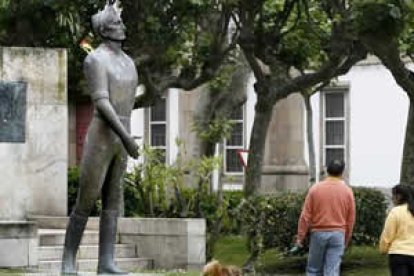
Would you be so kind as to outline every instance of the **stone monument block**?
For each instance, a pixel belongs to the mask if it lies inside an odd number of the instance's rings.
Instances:
[[[65,216],[67,211],[67,134],[68,130],[67,101],[67,86],[66,51],[62,49],[22,48],[18,47],[6,48],[0,47],[0,172],[1,178],[0,201],[0,267],[29,267],[38,265],[37,251],[38,241],[36,224],[25,220],[32,215],[58,215]]]
[[[17,47],[0,47],[0,171],[2,188],[0,192],[0,220],[13,221],[24,221],[29,215],[66,215],[67,209],[67,186],[68,138],[67,73],[66,51],[62,49],[29,48]]]

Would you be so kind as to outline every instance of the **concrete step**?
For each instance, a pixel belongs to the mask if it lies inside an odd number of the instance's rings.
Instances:
[[[68,221],[68,217],[63,217],[41,216],[32,216],[27,219],[33,222],[34,220],[37,224],[39,229],[66,229]],[[88,220],[86,227],[87,230],[98,230],[99,228],[99,217],[89,217]]]
[[[39,240],[39,245],[42,246],[64,245],[65,234],[66,230],[64,229],[40,229],[38,230]],[[85,230],[82,237],[81,244],[85,245],[89,244],[89,245],[93,244],[95,245],[99,243],[99,233],[98,231],[90,230]],[[119,235],[117,235],[116,238],[116,243],[119,243],[120,239]]]
[[[38,230],[39,240],[39,245],[42,246],[64,245],[65,233],[66,229],[40,229]],[[99,242],[99,232],[97,231],[85,230],[82,237],[81,244],[98,244]],[[119,237],[117,237],[117,242],[119,239]]]
[[[146,258],[118,258],[115,262],[120,269],[127,271],[134,271],[146,269],[153,269],[153,260]],[[95,271],[97,268],[98,259],[84,259],[77,261],[78,271]],[[42,270],[53,271],[59,271],[61,267],[61,261],[52,261],[39,261],[38,269]]]
[[[39,246],[38,249],[38,257],[40,261],[55,260],[61,260],[63,252],[63,246]],[[115,244],[115,254],[116,258],[136,258],[137,256],[136,248],[134,244]],[[79,259],[98,259],[98,245],[81,245],[78,250],[77,257]]]

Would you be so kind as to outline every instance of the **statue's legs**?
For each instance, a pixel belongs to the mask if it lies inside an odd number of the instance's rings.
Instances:
[[[62,259],[62,266],[61,270],[63,275],[77,275],[76,268],[76,255],[81,239],[84,229],[88,219],[88,216],[80,215],[73,211],[69,219],[68,225],[66,231],[63,256]]]
[[[79,181],[80,186],[78,191],[78,195],[75,207],[69,219],[68,225],[66,230],[63,257],[62,258],[62,274],[71,275],[76,275],[76,256],[89,215],[94,205],[96,200],[99,196],[104,179],[110,163],[110,151],[104,149],[102,144],[98,146],[85,144],[84,151],[81,163],[81,173]]]
[[[126,273],[117,268],[114,262],[114,246],[116,242],[117,224],[122,190],[121,183],[124,172],[126,168],[127,156],[122,148],[122,153],[115,157],[109,169],[108,174],[102,189],[102,205],[103,207],[100,219],[99,242],[99,251],[98,274],[112,274],[125,275]]]

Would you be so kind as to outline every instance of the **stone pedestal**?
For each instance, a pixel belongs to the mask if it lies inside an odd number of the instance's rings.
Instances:
[[[37,266],[38,262],[37,252],[38,240],[36,223],[23,221],[0,221],[0,267],[4,268],[15,267],[28,267]]]
[[[293,94],[281,101],[274,107],[272,119],[269,126],[266,142],[262,174],[262,181],[260,191],[262,193],[273,193],[277,191],[290,190],[296,191],[308,188],[308,169],[304,159],[305,139],[305,121],[304,106],[301,94]]]
[[[190,269],[200,271],[205,264],[206,260],[206,223],[204,219],[153,218],[118,218],[118,242],[124,244],[135,245],[138,257],[148,259],[152,262],[155,269]],[[32,220],[37,222],[39,229],[65,229],[68,222],[68,217],[40,217],[31,217]],[[86,226],[86,230],[97,233],[99,226],[99,217],[90,217]],[[63,243],[63,235],[57,238]],[[90,244],[89,237],[83,237]]]
[[[68,149],[67,86],[67,72],[66,51],[62,49],[22,48],[0,48],[0,82],[2,86],[0,98],[2,102],[0,106],[0,127],[12,130],[13,135],[6,135],[0,132],[0,172],[1,178],[0,201],[0,267],[25,267],[37,265],[37,228],[35,223],[26,221],[27,217],[33,214],[50,215],[67,215],[67,153]]]
[[[158,218],[119,218],[118,229],[121,243],[132,243],[137,245],[138,253],[139,256],[144,256],[153,260],[155,268],[170,269],[175,269],[179,268],[184,269],[200,270],[204,265],[206,261],[206,224],[204,219],[180,219]]]
[[[66,50],[62,49],[22,48],[0,48],[0,82],[5,83],[21,82],[25,84],[25,107],[20,111],[24,113],[24,138],[14,141],[0,141],[0,173],[2,177],[0,195],[0,220],[10,220],[15,221],[25,220],[29,214],[54,215],[66,215],[67,209],[67,161],[68,141],[67,78]],[[0,112],[15,109],[17,104],[12,99],[8,106],[2,105]],[[13,117],[13,113],[9,113],[12,119],[16,121]],[[19,102],[18,107],[22,106]]]

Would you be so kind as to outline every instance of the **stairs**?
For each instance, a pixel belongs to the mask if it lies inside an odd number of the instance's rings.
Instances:
[[[51,229],[45,228],[41,228],[38,230],[39,240],[38,253],[39,263],[38,270],[59,271],[61,267],[61,260],[63,252],[63,248],[65,233],[65,229],[59,229],[55,228]],[[89,229],[85,229],[81,243],[77,256],[78,271],[96,271],[98,260],[98,245],[99,235],[97,230]],[[145,269],[149,269],[153,268],[153,263],[151,259],[138,257],[136,246],[135,244],[125,244],[119,243],[119,238],[115,245],[116,263],[120,269],[130,272]]]

